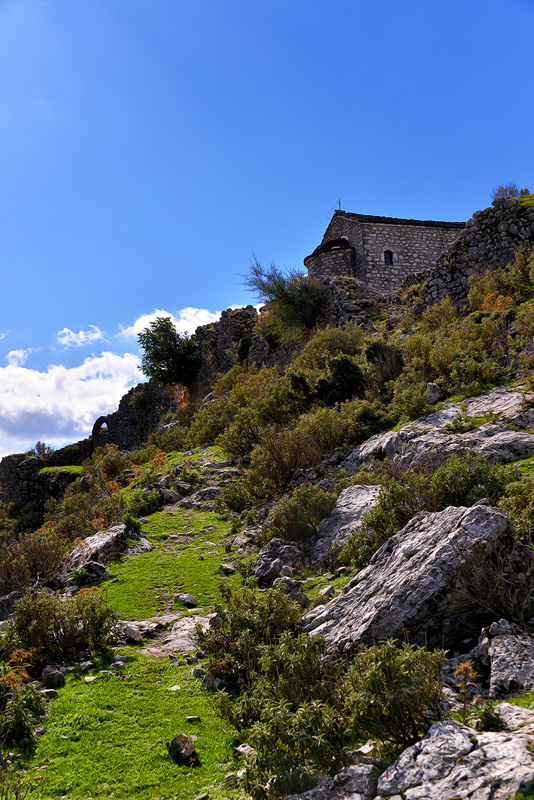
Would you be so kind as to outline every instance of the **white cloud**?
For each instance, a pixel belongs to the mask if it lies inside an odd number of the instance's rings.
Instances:
[[[104,334],[96,325],[89,325],[89,330],[84,331],[80,330],[77,334],[66,327],[57,333],[57,342],[64,347],[81,346],[91,344],[104,339]]]
[[[13,363],[0,369],[0,455],[24,451],[28,442],[34,444],[38,439],[56,447],[88,436],[97,417],[114,411],[125,392],[143,378],[139,370],[139,358],[132,354],[120,355],[104,351],[100,356],[87,358],[80,366],[70,368],[60,365],[51,365],[45,372],[29,369]]]
[[[0,332],[0,340],[2,340],[10,333],[9,329],[8,331],[2,332]]]
[[[6,360],[10,366],[20,367],[27,359],[32,352],[36,352],[41,348],[28,348],[26,349],[18,349],[10,351],[6,356]]]
[[[145,314],[141,316],[134,322],[132,326],[126,327],[120,326],[120,335],[129,338],[134,338],[140,333],[154,320],[161,317],[170,317],[174,325],[179,332],[183,334],[190,334],[194,333],[197,327],[203,325],[217,321],[220,317],[221,311],[211,312],[206,309],[200,309],[191,307],[187,307],[178,311],[176,316],[170,312],[157,309],[150,314]]]

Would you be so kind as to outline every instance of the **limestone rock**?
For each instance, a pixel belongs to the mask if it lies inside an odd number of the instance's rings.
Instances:
[[[217,486],[208,486],[201,489],[187,497],[180,499],[180,506],[190,509],[209,510],[213,510],[213,502],[217,496],[221,493],[222,489]]]
[[[42,672],[42,681],[44,688],[51,689],[55,689],[63,687],[65,683],[65,678],[63,672],[57,667],[53,665],[46,665]]]
[[[303,557],[300,549],[294,542],[290,542],[278,538],[274,538],[260,550],[256,561],[251,570],[252,574],[257,578],[260,586],[269,585],[277,577],[281,575],[284,566],[291,566]]]
[[[407,800],[478,800],[508,800],[520,790],[525,790],[534,784],[534,757],[528,748],[530,743],[528,735],[520,731],[478,732],[457,722],[448,721],[435,723],[423,739],[405,750],[397,760],[379,777],[377,799],[402,797]]]
[[[499,698],[511,693],[523,693],[531,691],[534,687],[534,637],[526,633],[517,634],[506,633],[493,637],[488,651],[491,665],[491,670],[489,696],[493,698]]]
[[[185,617],[175,622],[170,631],[168,636],[163,640],[163,649],[174,652],[186,652],[195,648],[196,644],[195,633],[195,628],[198,623],[204,630],[209,626],[210,620],[216,616],[214,613],[209,615],[202,615]]]
[[[72,566],[78,569],[85,565],[89,561],[99,562],[103,564],[109,563],[118,557],[126,547],[128,538],[126,527],[124,524],[119,524],[97,533],[85,539],[69,553],[69,558]]]
[[[176,600],[183,605],[188,608],[197,608],[197,600],[192,594],[188,593],[180,593],[176,596]]]
[[[452,508],[436,513],[418,515],[376,552],[370,564],[345,586],[342,594],[330,602],[307,613],[302,620],[304,630],[322,634],[341,651],[355,642],[371,643],[393,637],[402,638],[404,629],[408,629],[413,642],[427,640],[429,645],[442,646],[441,635],[449,642],[445,620],[477,610],[474,602],[457,588],[459,570],[476,564],[477,557],[490,557],[493,549],[510,531],[510,522],[503,512],[484,505]],[[457,625],[450,626],[450,637],[458,636]]]
[[[310,601],[302,589],[301,583],[290,577],[282,576],[275,579],[272,586],[281,586],[291,599],[303,608],[308,608],[310,604]]]
[[[397,431],[391,431],[373,436],[350,453],[341,465],[350,475],[375,459],[382,460],[387,457],[404,470],[425,462],[434,452],[441,456],[447,456],[457,452],[468,452],[481,453],[493,462],[506,463],[534,454],[534,434],[519,430],[511,430],[504,426],[511,424],[519,428],[531,428],[534,424],[534,409],[525,409],[525,398],[521,392],[497,388],[486,394],[472,398],[461,404],[448,403],[442,409],[414,422],[410,422]],[[481,419],[490,412],[496,417],[497,423],[489,422],[481,425],[473,430],[462,433],[455,433],[446,428],[459,413],[468,417]]]
[[[349,487],[342,491],[338,498],[334,509],[329,516],[321,521],[317,530],[317,539],[312,548],[311,558],[318,563],[323,563],[333,546],[343,546],[350,535],[357,530],[360,525],[363,514],[369,511],[376,503],[380,489],[379,486],[356,485]]]
[[[22,597],[22,592],[15,590],[8,594],[0,597],[0,620],[5,621],[12,614],[15,602]]]

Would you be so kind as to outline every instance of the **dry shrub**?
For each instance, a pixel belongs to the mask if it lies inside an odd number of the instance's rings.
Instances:
[[[510,306],[513,304],[513,298],[509,296],[505,296],[496,291],[487,295],[483,300],[481,306],[481,311],[494,312],[503,312]]]
[[[33,583],[46,581],[52,578],[58,569],[64,550],[63,544],[55,532],[48,527],[44,527],[34,533],[27,534],[18,541],[10,544],[4,543],[0,548],[0,593],[5,593],[26,588]]]
[[[533,550],[520,543],[511,527],[508,536],[492,548],[486,546],[486,542],[474,542],[466,540],[457,547],[458,554],[462,557],[463,565],[458,575],[457,589],[480,607],[493,613],[498,618],[504,618],[525,628],[534,615],[534,555]]]
[[[66,600],[43,593],[28,592],[16,604],[7,634],[26,649],[35,651],[41,659],[64,658],[89,648],[101,649],[112,639],[117,623],[117,617],[112,608],[105,603],[100,592],[92,590],[82,590],[74,597]]]

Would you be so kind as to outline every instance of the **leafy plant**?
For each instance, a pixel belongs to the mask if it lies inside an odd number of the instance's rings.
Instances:
[[[260,301],[266,303],[273,323],[273,331],[280,340],[286,340],[301,329],[310,330],[314,327],[325,303],[325,291],[320,283],[295,270],[288,270],[285,274],[273,264],[267,269],[263,268],[255,258],[251,264],[249,275],[245,277],[244,285],[253,292]]]
[[[15,605],[13,616],[8,629],[8,636],[27,650],[34,650],[41,658],[48,659],[67,657],[87,648],[102,649],[113,637],[117,621],[116,614],[104,601],[100,594],[91,589],[82,590],[74,597],[63,601],[59,596],[50,596],[44,593],[27,592]]]
[[[430,726],[433,720],[440,719],[440,702],[442,695],[440,672],[446,660],[446,652],[441,650],[430,652],[416,646],[404,643],[399,647],[392,639],[381,644],[357,652],[346,679],[347,700],[345,711],[354,732],[366,737],[370,736],[383,741],[388,740],[398,744],[410,744],[417,740]]]
[[[305,483],[300,485],[288,496],[283,497],[275,503],[270,512],[265,527],[265,534],[263,538],[263,542],[275,537],[290,540],[308,540],[317,533],[317,526],[332,510],[336,501],[336,496],[333,492],[329,492],[316,485]]]
[[[195,379],[201,364],[201,357],[198,345],[194,340],[179,333],[174,326],[170,317],[160,317],[150,323],[147,328],[138,335],[138,342],[144,351],[142,358],[142,372],[161,386],[170,386],[179,383],[189,387]]]

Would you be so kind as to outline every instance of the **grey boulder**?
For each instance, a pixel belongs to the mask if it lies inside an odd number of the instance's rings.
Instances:
[[[300,549],[294,542],[290,542],[278,538],[274,538],[266,545],[261,549],[256,560],[251,570],[252,574],[257,578],[260,586],[269,585],[278,577],[284,574],[284,567],[291,567],[302,558],[302,553]]]
[[[380,486],[354,485],[343,490],[338,498],[334,509],[331,514],[320,522],[317,531],[317,538],[312,547],[311,555],[312,561],[322,564],[333,548],[343,547],[350,535],[359,528],[364,514],[372,509],[377,502]]]
[[[379,777],[376,800],[387,798],[391,800],[476,800],[508,800],[518,792],[528,790],[534,783],[534,756],[530,751],[534,719],[532,712],[520,713],[525,710],[502,704],[496,708],[510,730],[499,732],[480,732],[454,721],[439,722],[434,724],[423,739],[405,750],[397,760]]]
[[[463,634],[458,629],[458,618],[462,615],[462,625],[466,625],[465,614],[473,611],[472,625],[478,634],[480,618],[477,604],[459,584],[460,576],[478,569],[480,562],[490,558],[493,551],[510,533],[511,525],[506,515],[499,510],[483,505],[468,507],[450,507],[441,512],[417,515],[408,525],[384,544],[374,555],[370,564],[352,579],[344,588],[343,593],[328,603],[313,609],[302,618],[302,626],[305,631],[323,634],[340,652],[357,642],[368,644],[394,637],[402,639],[408,629],[412,641],[435,646],[449,645],[451,638]]]

